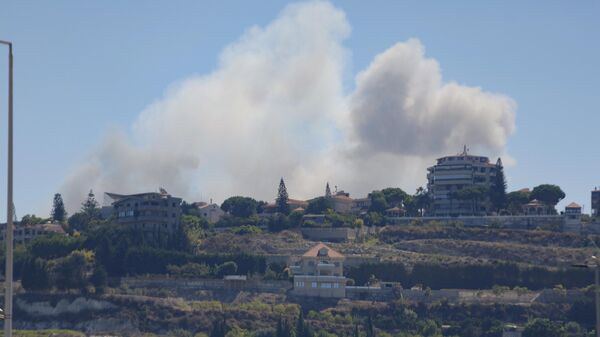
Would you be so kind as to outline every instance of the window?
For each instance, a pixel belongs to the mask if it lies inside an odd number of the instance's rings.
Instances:
[[[317,282],[312,282],[311,285],[312,288],[317,288]]]
[[[330,283],[321,283],[321,288],[332,288],[332,284]]]
[[[333,283],[333,288],[339,288],[339,283]]]
[[[303,288],[305,285],[304,281],[300,281],[296,282],[296,287]]]

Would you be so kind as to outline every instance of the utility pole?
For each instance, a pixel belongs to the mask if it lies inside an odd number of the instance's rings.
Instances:
[[[596,262],[595,271],[595,298],[596,320],[596,337],[600,337],[600,297],[599,282],[600,266],[598,265],[598,261]]]
[[[9,50],[9,63],[8,67],[9,71],[8,100],[8,164],[7,177],[7,211],[6,244],[6,260],[5,283],[4,334],[5,337],[12,337],[12,321],[13,289],[13,204],[13,114],[13,60],[12,43],[7,41],[0,40],[0,44],[7,45]]]

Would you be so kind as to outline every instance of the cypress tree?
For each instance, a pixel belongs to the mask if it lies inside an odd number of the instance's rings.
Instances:
[[[65,209],[61,194],[57,192],[54,196],[52,213],[52,217],[54,221],[63,222],[67,217],[67,213]]]
[[[332,196],[331,190],[328,181],[326,185],[325,196],[327,198],[331,198]]]
[[[355,324],[353,333],[353,337],[360,337],[359,329],[358,324]]]
[[[303,312],[301,308],[300,311],[296,326],[296,337],[310,337],[310,331],[304,320],[303,316]]]
[[[82,205],[81,212],[88,216],[88,217],[93,218],[99,215],[99,205],[95,198],[95,196],[93,192],[94,191],[90,189],[88,196],[85,202],[82,203]]]
[[[366,333],[366,337],[375,337],[374,331],[374,327],[371,314],[369,314],[367,321]]]
[[[489,192],[490,200],[493,208],[498,212],[502,209],[506,209],[508,202],[506,190],[507,186],[503,170],[501,159],[499,158],[496,164],[496,174],[493,178],[491,186]]]
[[[284,182],[283,178],[281,178],[278,190],[278,195],[276,201],[278,212],[285,214],[289,214],[289,210],[288,199],[289,199],[287,189]]]
[[[283,337],[283,326],[282,317],[280,316],[278,321],[277,323],[275,337]]]

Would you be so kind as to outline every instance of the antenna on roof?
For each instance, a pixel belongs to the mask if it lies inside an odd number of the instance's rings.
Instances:
[[[464,145],[462,155],[464,156],[468,155],[468,150],[469,150],[466,145]]]

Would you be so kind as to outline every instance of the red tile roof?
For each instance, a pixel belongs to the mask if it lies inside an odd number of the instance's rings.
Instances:
[[[332,249],[328,246],[322,243],[318,243],[318,244],[309,249],[309,250],[302,255],[305,257],[318,257],[319,252],[322,248],[326,248],[327,250],[327,257],[336,258],[343,258],[344,256],[338,252]]]

